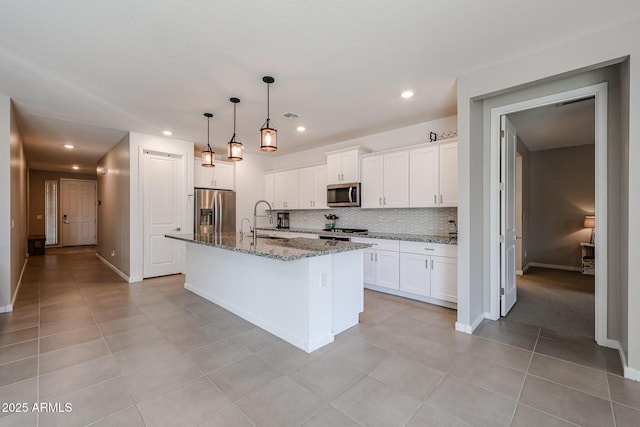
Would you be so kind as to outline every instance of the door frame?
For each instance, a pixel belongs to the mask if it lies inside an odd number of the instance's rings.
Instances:
[[[601,83],[515,103],[497,107],[491,109],[490,134],[491,141],[490,152],[490,236],[496,236],[490,240],[489,293],[490,309],[486,317],[493,320],[500,319],[500,270],[501,246],[499,241],[500,225],[500,116],[547,105],[593,96],[595,100],[595,202],[597,232],[595,236],[596,253],[598,261],[595,277],[595,340],[600,345],[606,346],[608,341],[607,334],[607,315],[608,291],[607,287],[608,267],[607,241],[608,207],[607,184],[608,180],[607,151],[608,82]]]
[[[95,215],[94,220],[95,242],[93,244],[97,245],[97,219],[98,214],[97,203],[97,180],[78,179],[72,178],[59,178],[58,221],[58,242],[57,246],[64,247],[65,243],[63,237],[62,223],[63,217],[62,202],[64,194],[63,188],[64,188],[63,181],[71,181],[90,182],[94,184],[94,204],[95,208],[94,211]]]

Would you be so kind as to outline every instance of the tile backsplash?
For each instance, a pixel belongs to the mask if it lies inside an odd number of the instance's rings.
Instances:
[[[325,215],[334,214],[338,216],[336,227],[345,228],[364,228],[370,231],[379,232],[436,235],[446,235],[450,232],[456,231],[455,225],[448,223],[449,218],[453,217],[457,222],[457,208],[428,208],[382,209],[336,208],[324,210],[290,210],[290,228],[324,229]]]

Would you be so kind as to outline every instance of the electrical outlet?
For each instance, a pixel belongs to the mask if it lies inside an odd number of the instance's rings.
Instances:
[[[111,257],[115,257],[116,255],[115,250],[113,250],[111,254]]]

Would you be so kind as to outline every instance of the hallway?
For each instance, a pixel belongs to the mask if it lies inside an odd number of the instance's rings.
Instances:
[[[554,425],[633,426],[640,425],[640,383],[623,379],[617,352],[547,331],[510,322],[485,322],[474,337],[453,331],[456,311],[366,290],[361,324],[337,336],[335,342],[308,355],[255,326],[183,289],[184,276],[170,276],[127,285],[89,251],[30,257],[14,313],[0,314],[0,402],[69,402],[73,410],[65,413],[0,412],[0,426],[111,426],[300,426],[427,426],[431,425],[526,426]]]

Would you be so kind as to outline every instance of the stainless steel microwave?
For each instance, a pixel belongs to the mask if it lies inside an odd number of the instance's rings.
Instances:
[[[344,184],[336,184],[327,186],[327,206],[332,207],[360,207],[360,183],[346,183]]]

